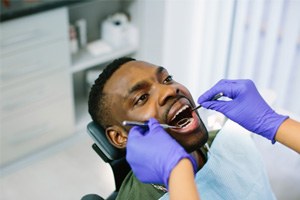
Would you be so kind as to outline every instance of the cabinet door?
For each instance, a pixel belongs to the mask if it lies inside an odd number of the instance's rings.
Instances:
[[[1,35],[0,39],[1,49],[0,56],[1,60],[0,71],[0,88],[1,92],[0,99],[0,138],[1,154],[0,167],[5,166],[25,156],[36,152],[71,135],[74,131],[74,108],[71,82],[70,65],[70,58],[68,37],[68,27],[67,8],[62,8],[6,22],[1,25]]]
[[[0,55],[14,54],[16,52],[25,51],[29,48],[33,48],[38,45],[43,45],[43,44],[63,39],[63,40],[68,38],[68,13],[66,8],[61,8],[54,10],[32,15],[25,17],[13,20],[8,21],[0,24],[1,28],[0,29],[1,40],[0,45],[1,50]]]
[[[14,116],[7,116],[3,119],[6,121],[2,124],[1,131],[0,146],[1,144],[1,164],[4,165],[12,162],[20,158],[48,147],[58,141],[64,139],[72,133],[70,127],[73,126],[72,120],[69,120],[73,107],[64,95],[57,96],[57,99],[52,99],[55,103],[47,102],[35,105],[31,105],[31,109],[23,110],[14,113]]]
[[[29,49],[25,51],[17,51],[13,54],[10,54],[2,57],[1,61],[1,65],[0,78],[1,86],[12,85],[17,85],[21,83],[23,84],[27,82],[27,80],[38,78],[40,78],[46,74],[51,75],[50,71],[59,69],[65,71],[68,69],[65,67],[69,65],[68,57],[69,55],[66,49],[67,43],[59,40],[58,41],[44,45],[39,45]]]

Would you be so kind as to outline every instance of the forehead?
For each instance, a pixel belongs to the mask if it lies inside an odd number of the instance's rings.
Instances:
[[[123,96],[128,90],[131,87],[138,82],[144,80],[149,80],[155,78],[157,72],[158,66],[146,62],[140,61],[131,61],[129,62],[124,64],[117,70],[114,73],[110,78],[105,85],[104,89],[104,93],[109,94],[119,94]]]

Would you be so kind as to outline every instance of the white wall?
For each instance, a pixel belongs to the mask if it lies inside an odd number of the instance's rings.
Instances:
[[[231,27],[230,24],[232,16],[233,1],[205,1],[189,0],[187,1],[180,0],[176,1],[167,1],[165,31],[164,62],[168,66],[175,70],[175,78],[187,85],[194,97],[197,98],[201,93],[205,91],[218,80],[224,77],[225,72],[228,47],[228,43],[230,38],[229,31]]]
[[[203,53],[201,48],[202,44],[202,38],[203,32],[201,31],[204,25],[203,17],[204,19],[204,2],[196,1],[166,1],[166,10],[165,8],[166,17],[164,27],[165,27],[163,53],[163,64],[173,75],[175,80],[187,86],[190,90],[192,94],[196,92],[198,87],[201,83],[198,74],[202,74],[199,62],[203,57]]]
[[[161,65],[163,57],[164,36],[165,26],[164,28],[165,14],[165,1],[161,0],[136,0],[135,3],[131,4],[129,10],[132,15],[133,23],[137,25],[140,31],[140,51],[134,56],[138,59],[146,61],[154,64]]]

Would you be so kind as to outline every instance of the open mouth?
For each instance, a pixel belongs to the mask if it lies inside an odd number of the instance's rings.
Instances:
[[[177,112],[173,117],[169,123],[170,125],[175,126],[182,128],[184,128],[188,126],[193,120],[192,110],[190,106],[189,105],[185,105],[179,110]]]

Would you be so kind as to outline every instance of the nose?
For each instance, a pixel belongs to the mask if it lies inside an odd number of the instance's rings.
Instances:
[[[179,91],[179,89],[174,85],[159,85],[159,95],[158,100],[159,98],[158,102],[160,106],[161,106],[165,105],[168,101],[173,99],[178,95]]]

